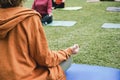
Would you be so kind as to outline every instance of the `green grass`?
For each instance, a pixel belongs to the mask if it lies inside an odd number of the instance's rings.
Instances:
[[[53,10],[54,20],[73,20],[77,21],[77,24],[72,27],[51,27],[53,26],[46,27],[46,26],[44,27],[47,37],[49,45],[50,48],[54,50],[64,49],[74,44],[74,43],[78,43],[80,46],[80,50],[79,54],[75,55],[73,55],[73,59],[74,63],[86,64],[104,66],[118,68],[120,68],[120,29],[105,29],[101,28],[102,24],[105,23],[109,22],[114,23],[120,23],[120,12],[107,12],[106,9],[107,7],[112,6],[119,6],[120,4],[119,2],[107,2],[107,1],[95,3],[88,3],[84,0],[66,0],[66,6],[82,6],[83,8],[83,9],[76,11],[67,11]],[[25,6],[30,8],[32,4],[32,0],[29,0],[29,1],[25,3]]]

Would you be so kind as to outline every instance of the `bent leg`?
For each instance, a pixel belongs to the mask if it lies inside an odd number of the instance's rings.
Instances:
[[[60,65],[65,72],[71,65],[72,63],[72,57],[68,58],[65,62],[64,60]]]

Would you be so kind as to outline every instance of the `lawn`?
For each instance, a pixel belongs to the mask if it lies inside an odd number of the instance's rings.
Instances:
[[[120,12],[107,12],[106,9],[107,7],[112,6],[120,6],[120,2],[114,2],[108,1],[93,3],[88,3],[84,0],[66,0],[66,6],[77,6],[84,7],[80,10],[76,11],[69,11],[53,10],[54,20],[71,20],[78,21],[76,22],[78,23],[71,27],[66,27],[58,26],[60,27],[44,26],[44,27],[46,34],[48,40],[49,46],[52,50],[55,50],[64,49],[74,44],[74,43],[78,43],[80,46],[80,51],[77,55],[73,55],[73,62],[75,63],[86,64],[104,66],[118,68],[120,68],[120,29],[107,29],[101,28],[102,24],[109,22],[110,23],[120,23]],[[28,0],[25,4],[25,6],[31,8],[33,0]]]

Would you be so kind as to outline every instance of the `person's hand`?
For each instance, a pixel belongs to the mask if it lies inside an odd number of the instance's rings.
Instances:
[[[75,44],[71,47],[70,47],[72,51],[72,54],[77,54],[79,51],[79,45],[77,44]]]
[[[54,14],[50,13],[49,16],[52,16]]]

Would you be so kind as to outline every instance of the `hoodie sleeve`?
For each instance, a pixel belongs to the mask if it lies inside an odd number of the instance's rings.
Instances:
[[[51,67],[54,66],[58,65],[63,61],[67,59],[68,59],[72,52],[71,48],[68,48],[64,50],[54,51],[53,51],[49,49],[45,34],[43,27],[40,21],[40,18],[37,16],[32,16],[34,17],[30,17],[27,21],[26,24],[27,22],[27,26],[29,26],[28,31],[27,29],[28,33],[27,32],[28,36],[29,46],[30,53],[33,59],[41,66]]]

